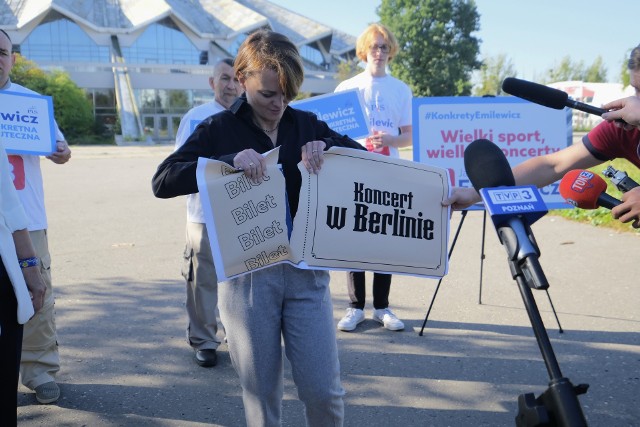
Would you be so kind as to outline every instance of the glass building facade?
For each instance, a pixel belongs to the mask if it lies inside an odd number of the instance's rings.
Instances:
[[[139,64],[144,64],[148,63],[157,64],[189,64],[193,65],[200,64],[200,53],[191,42],[178,28],[170,18],[165,18],[157,23],[150,24],[137,39],[131,47],[126,47],[122,49],[123,56],[128,63]]]
[[[104,126],[110,132],[114,132],[117,120],[117,112],[115,92],[114,88],[103,88],[99,89],[85,89],[88,100],[93,104],[93,112],[96,119],[96,122]]]
[[[25,57],[38,63],[45,62],[97,62],[110,63],[110,51],[108,47],[98,45],[75,23],[57,12],[52,11],[47,16],[29,35],[20,46],[20,53]]]
[[[79,25],[55,11],[50,13],[29,35],[19,47],[20,54],[37,63],[59,62],[110,63],[110,48],[96,44]],[[168,139],[175,137],[180,118],[192,107],[213,100],[213,93],[209,90],[189,90],[139,89],[134,92],[145,133],[153,138]],[[122,48],[122,55],[128,64],[183,64],[196,65],[203,61],[201,53],[179,29],[171,19],[166,18],[158,22],[149,25],[130,47]],[[92,104],[96,121],[112,132],[116,130],[117,114],[116,96],[114,88],[85,88],[86,96]]]
[[[327,93],[335,89],[337,65],[353,56],[355,41],[323,25],[262,0],[248,0],[217,3],[194,0],[186,3],[169,0],[146,0],[144,12],[140,14],[137,2],[119,2],[111,0],[93,0],[89,2],[53,2],[44,11],[42,0],[6,0],[0,19],[0,26],[12,36],[15,51],[45,70],[65,71],[78,86],[83,89],[92,105],[96,122],[112,132],[130,133],[134,139],[147,136],[160,140],[173,139],[182,116],[191,108],[213,100],[214,95],[208,84],[212,64],[223,58],[234,57],[240,45],[252,31],[262,28],[269,28],[273,22],[298,46],[305,65],[305,79],[301,92],[314,94]],[[329,45],[343,53],[328,52]],[[42,12],[32,14],[35,9]]]
[[[192,107],[208,102],[213,101],[214,97],[213,91],[209,90],[176,90],[154,89],[140,89],[134,91],[141,117],[144,134],[154,139],[172,139],[176,135],[181,117]]]

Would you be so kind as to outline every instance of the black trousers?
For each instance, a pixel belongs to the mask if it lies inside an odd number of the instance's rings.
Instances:
[[[17,300],[11,283],[1,258],[0,259],[0,378],[0,426],[15,426],[17,422],[17,392],[23,333],[23,326],[17,323]]]
[[[349,271],[347,274],[347,282],[351,308],[364,309],[366,297],[365,282],[365,271]],[[388,297],[389,297],[392,274],[373,273],[373,305],[375,309],[383,309],[389,307]]]

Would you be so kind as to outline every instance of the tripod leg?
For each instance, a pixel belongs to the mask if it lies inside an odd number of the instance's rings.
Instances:
[[[424,320],[422,326],[422,327],[419,333],[419,336],[423,336],[423,332],[427,322],[430,313],[436,297],[441,283],[442,281],[442,277],[438,282],[433,296]]]
[[[448,255],[448,259],[450,260],[455,245],[461,229],[467,214],[467,210],[461,210],[461,219],[453,239]],[[429,315],[433,305],[441,283],[443,278],[440,278],[430,304],[420,331],[418,336],[423,336],[423,332],[425,327],[428,320]]]
[[[553,303],[547,288],[546,290],[545,290],[550,304],[555,318],[559,328],[559,333],[563,333],[563,330],[560,323]]]
[[[483,212],[483,220],[482,235],[481,246],[480,267],[479,290],[479,295],[478,304],[482,305],[482,295],[483,273],[483,265],[485,257],[485,251],[484,253],[485,245],[486,223],[487,212],[485,209]]]

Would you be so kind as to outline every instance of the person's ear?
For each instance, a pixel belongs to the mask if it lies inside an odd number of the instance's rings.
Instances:
[[[208,80],[210,88],[215,91],[215,78],[212,76]]]
[[[246,84],[246,77],[242,74],[238,73],[237,76],[238,82],[240,85],[243,91],[246,91],[245,82]]]

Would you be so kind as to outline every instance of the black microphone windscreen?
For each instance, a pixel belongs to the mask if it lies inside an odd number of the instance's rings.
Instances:
[[[507,93],[543,106],[560,110],[564,108],[568,99],[568,94],[562,91],[539,84],[515,78],[509,77],[504,79],[502,86],[503,91]]]
[[[480,139],[474,141],[468,145],[464,152],[464,163],[466,172],[475,190],[478,191],[482,188],[506,186],[515,186],[515,180],[510,166],[502,150],[491,141],[484,139]]]

